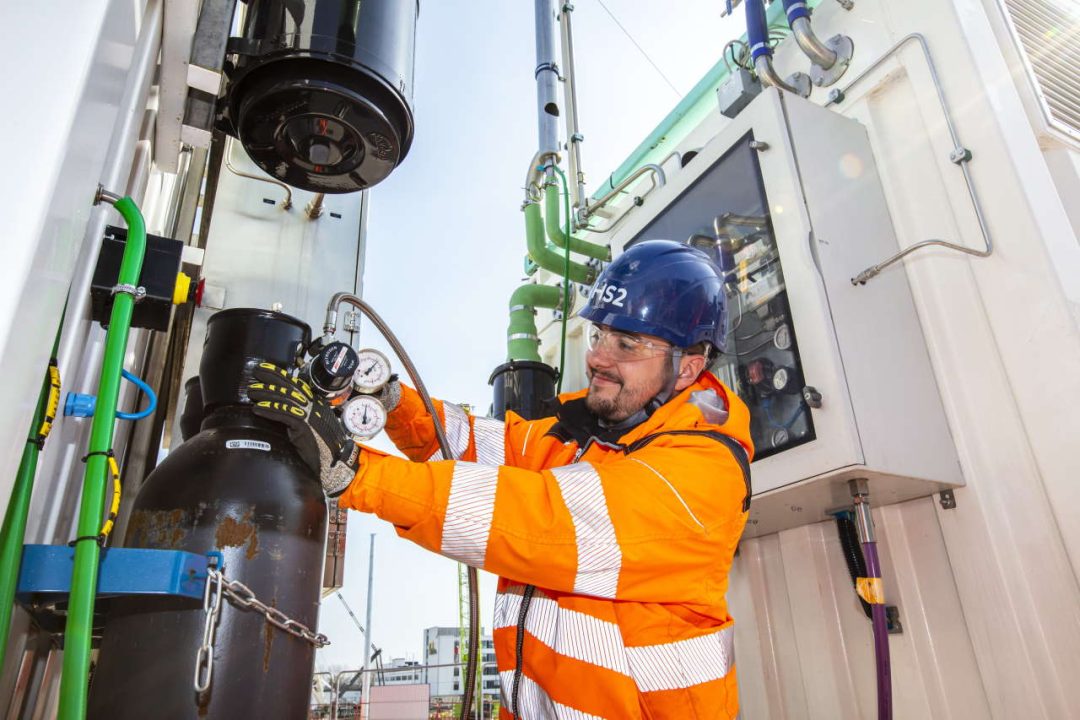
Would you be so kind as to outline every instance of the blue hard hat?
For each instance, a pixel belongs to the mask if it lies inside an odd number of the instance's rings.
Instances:
[[[683,349],[706,341],[722,352],[726,343],[726,304],[722,271],[706,253],[670,240],[647,240],[631,246],[604,269],[590,291],[588,301],[579,314],[584,319],[625,332],[655,335]]]

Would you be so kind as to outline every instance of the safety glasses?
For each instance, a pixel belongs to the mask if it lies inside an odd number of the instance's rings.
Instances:
[[[631,362],[650,359],[657,356],[669,354],[675,348],[666,343],[643,339],[634,335],[622,332],[591,323],[586,333],[587,348],[592,352],[604,352],[615,362]]]

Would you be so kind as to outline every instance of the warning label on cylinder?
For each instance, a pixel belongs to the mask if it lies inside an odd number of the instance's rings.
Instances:
[[[271,450],[271,446],[268,442],[246,439],[239,439],[235,440],[230,440],[226,441],[225,445],[227,449],[233,449],[256,450],[268,452]]]

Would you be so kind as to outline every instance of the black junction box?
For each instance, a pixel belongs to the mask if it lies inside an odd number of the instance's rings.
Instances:
[[[145,287],[146,295],[135,303],[131,327],[164,331],[168,329],[171,315],[173,295],[181,265],[182,241],[148,234],[145,258],[137,286]],[[121,263],[127,237],[126,229],[107,225],[91,286],[92,318],[104,326],[108,325],[113,305],[113,288],[117,285]]]

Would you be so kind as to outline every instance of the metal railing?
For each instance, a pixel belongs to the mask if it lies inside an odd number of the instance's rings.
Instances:
[[[374,668],[314,673],[311,700],[308,716],[309,720],[379,720],[385,718],[416,720],[456,720],[459,716],[464,695],[465,663],[460,663],[440,664]],[[500,705],[499,678],[495,662],[482,662],[471,717],[480,720],[494,720],[498,718]],[[457,669],[456,677],[450,669]]]

